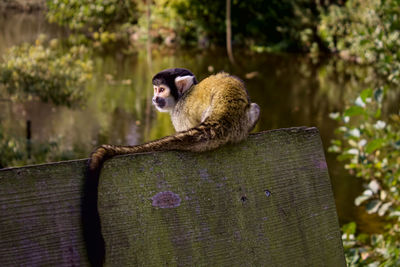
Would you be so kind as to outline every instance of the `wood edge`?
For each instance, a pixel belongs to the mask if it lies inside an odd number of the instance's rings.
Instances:
[[[279,132],[286,132],[290,133],[301,132],[315,132],[315,134],[319,134],[319,132],[318,128],[314,127],[302,126],[297,127],[283,128],[267,130],[250,134],[249,136],[250,138],[255,137],[261,137],[261,136]],[[35,167],[41,167],[57,165],[83,162],[87,162],[89,158],[84,158],[82,159],[77,159],[62,161],[44,163],[38,164],[34,164],[22,166],[10,167],[0,169],[0,172],[11,171],[18,169],[25,169]],[[134,155],[158,153],[160,152],[146,152],[144,153],[138,153]],[[115,158],[125,157],[130,155],[122,155],[120,156],[116,156]]]

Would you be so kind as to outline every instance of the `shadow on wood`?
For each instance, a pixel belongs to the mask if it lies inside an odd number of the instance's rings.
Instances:
[[[345,266],[343,251],[335,206],[320,137],[316,128],[292,128],[265,132],[252,135],[247,141],[237,145],[229,145],[215,151],[203,153],[177,152],[173,151],[118,157],[106,162],[99,185],[99,209],[106,249],[106,264],[117,266],[284,266],[295,264],[299,266]],[[4,170],[0,171],[0,199],[1,203],[0,232],[0,266],[26,265],[31,266],[46,265],[69,266],[88,265],[80,218],[86,160],[74,161]]]

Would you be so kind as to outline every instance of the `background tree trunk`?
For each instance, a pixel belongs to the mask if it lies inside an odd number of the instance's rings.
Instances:
[[[232,39],[231,20],[231,0],[226,0],[226,40],[227,52],[229,59],[232,64],[235,63],[233,55],[232,46]]]

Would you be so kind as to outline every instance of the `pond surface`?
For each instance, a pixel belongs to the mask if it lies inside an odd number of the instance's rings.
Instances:
[[[23,139],[26,135],[26,121],[30,120],[32,127],[32,142],[38,144],[54,141],[64,151],[70,151],[69,157],[83,158],[88,156],[93,147],[102,143],[125,144],[134,145],[170,134],[174,131],[167,114],[156,113],[151,104],[152,87],[151,80],[153,74],[165,68],[182,67],[190,69],[200,80],[212,73],[224,70],[242,78],[245,82],[252,100],[260,105],[262,111],[260,121],[254,131],[301,126],[314,126],[318,128],[326,151],[334,134],[337,123],[329,118],[329,112],[341,111],[348,100],[365,86],[350,74],[355,71],[368,73],[368,69],[361,69],[344,62],[327,59],[316,64],[308,56],[293,54],[257,54],[240,51],[234,51],[237,64],[232,66],[229,62],[224,49],[199,50],[171,50],[154,48],[151,55],[147,54],[145,49],[128,56],[118,51],[94,58],[94,79],[88,83],[87,89],[89,96],[84,107],[71,109],[38,102],[15,103],[0,101],[0,121],[7,132]],[[336,161],[336,155],[326,152],[328,166],[335,196],[340,223],[355,220],[362,231],[373,232],[378,230],[379,224],[376,217],[367,215],[362,208],[355,208],[352,201],[362,191],[361,180],[352,177],[345,171],[342,163]],[[47,24],[42,13],[24,14],[20,13],[12,14],[8,13],[0,15],[0,57],[9,47],[25,42],[33,42],[40,33],[45,33],[52,37],[65,36],[65,32],[52,25]]]

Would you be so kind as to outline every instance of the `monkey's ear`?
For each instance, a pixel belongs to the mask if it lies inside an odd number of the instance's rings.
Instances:
[[[178,91],[180,95],[181,95],[191,87],[194,83],[194,76],[188,75],[186,76],[179,76],[175,78],[175,84]]]

